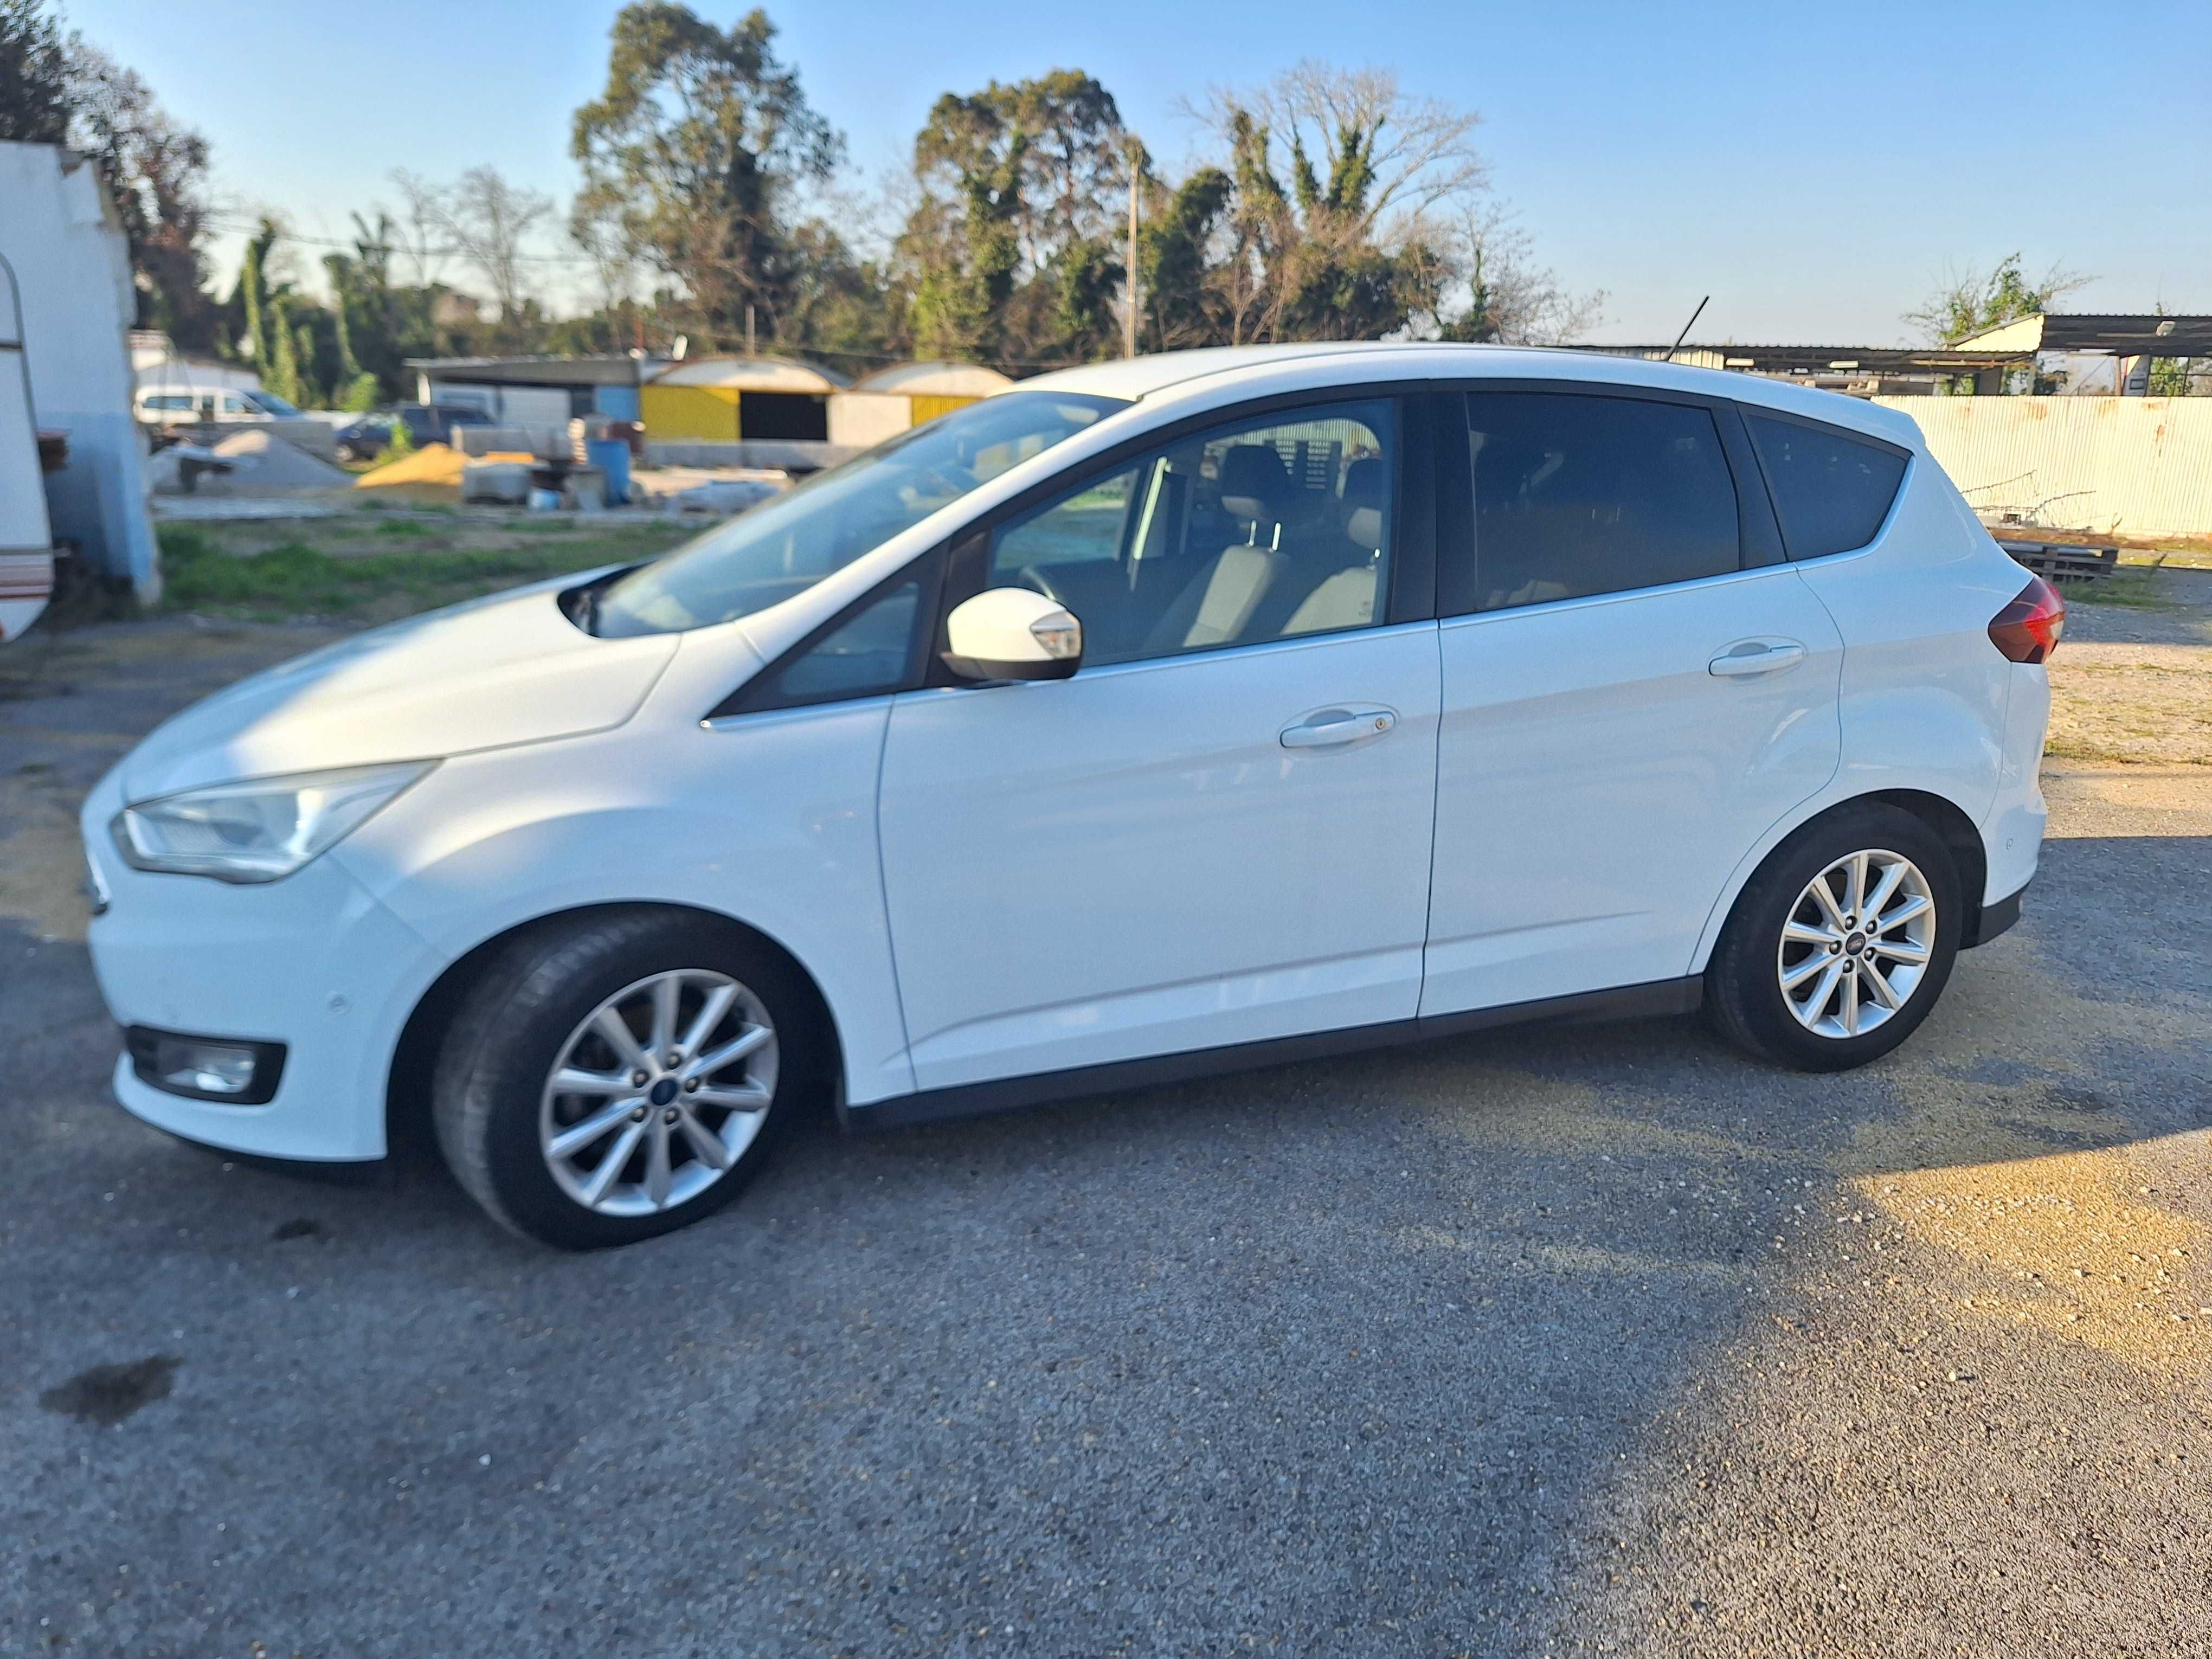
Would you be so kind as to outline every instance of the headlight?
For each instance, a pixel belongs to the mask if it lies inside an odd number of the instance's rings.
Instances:
[[[127,807],[112,822],[112,835],[125,862],[140,870],[202,875],[234,883],[267,883],[289,874],[339,841],[436,765],[427,761],[258,779],[184,793]]]

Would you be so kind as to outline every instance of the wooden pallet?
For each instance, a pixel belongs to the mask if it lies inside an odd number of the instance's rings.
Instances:
[[[2016,562],[2038,574],[2055,581],[2087,581],[2109,576],[2118,571],[2119,550],[2117,546],[2100,547],[1998,538],[1998,545]]]

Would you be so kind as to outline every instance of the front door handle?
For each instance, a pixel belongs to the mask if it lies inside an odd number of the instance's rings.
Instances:
[[[1735,642],[1709,663],[1709,672],[1716,677],[1746,678],[1778,672],[1796,666],[1804,659],[1808,653],[1802,642],[1778,637],[1747,639]]]
[[[1331,707],[1310,714],[1282,731],[1279,740],[1283,747],[1292,750],[1336,747],[1371,740],[1389,733],[1396,725],[1396,712],[1383,706]]]

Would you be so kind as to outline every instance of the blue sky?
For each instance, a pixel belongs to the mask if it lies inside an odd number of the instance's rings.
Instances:
[[[871,175],[897,167],[935,95],[1066,66],[1094,73],[1169,167],[1194,156],[1203,137],[1176,109],[1215,83],[1251,84],[1304,57],[1396,69],[1406,88],[1481,111],[1481,143],[1539,254],[1572,288],[1607,289],[1604,340],[1670,339],[1702,294],[1714,295],[1696,339],[1880,344],[1908,337],[1900,317],[1950,272],[2021,250],[2036,270],[2057,260],[2097,279],[2067,303],[2075,309],[2212,311],[2212,100],[2184,88],[2207,14],[2197,4],[1893,3],[1476,4],[1317,3],[1317,0],[1125,0],[1091,7],[810,0],[769,7],[814,104],[848,134],[854,162]],[[613,0],[380,0],[342,7],[283,0],[64,0],[68,21],[143,74],[170,108],[212,139],[220,198],[235,210],[275,206],[304,234],[342,234],[348,209],[392,198],[386,175],[396,166],[438,179],[483,162],[564,199],[576,182],[566,150],[570,112],[601,85]],[[694,0],[695,9],[726,22],[744,9],[726,0]]]

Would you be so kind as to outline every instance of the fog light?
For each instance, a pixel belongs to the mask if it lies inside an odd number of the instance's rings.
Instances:
[[[125,1034],[136,1077],[150,1086],[178,1096],[234,1104],[266,1103],[276,1093],[285,1054],[283,1045],[251,1041],[202,1037],[132,1025]]]

